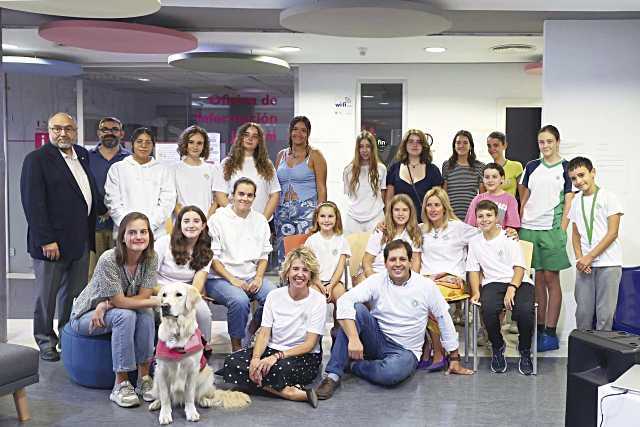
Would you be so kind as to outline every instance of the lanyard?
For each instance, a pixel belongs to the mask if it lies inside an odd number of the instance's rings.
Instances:
[[[585,212],[584,201],[584,192],[582,195],[581,200],[581,204],[582,214],[587,234],[589,245],[591,245],[594,225],[594,216],[595,212],[596,200],[599,189],[597,186],[596,190],[593,196],[592,204],[590,212],[590,216],[588,220]]]

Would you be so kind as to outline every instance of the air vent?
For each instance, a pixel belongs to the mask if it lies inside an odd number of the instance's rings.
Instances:
[[[526,44],[505,44],[503,45],[499,45],[491,47],[491,51],[495,53],[502,54],[515,54],[526,53],[535,51],[535,46]]]

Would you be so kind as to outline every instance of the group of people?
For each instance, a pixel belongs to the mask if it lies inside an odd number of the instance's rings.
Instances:
[[[556,328],[561,306],[559,271],[570,266],[565,247],[568,224],[573,223],[572,242],[576,257],[577,327],[611,329],[622,262],[617,236],[622,209],[615,196],[595,185],[595,170],[589,159],[578,157],[569,162],[559,157],[560,134],[554,126],[545,126],[537,134],[541,157],[523,166],[505,158],[506,135],[493,131],[486,140],[493,162],[485,165],[477,161],[472,134],[463,130],[454,135],[451,157],[439,168],[432,163],[431,136],[416,128],[406,131],[389,170],[379,161],[375,136],[366,130],[357,135],[353,159],[343,171],[344,191],[349,201],[344,217],[336,204],[327,200],[327,165],[321,153],[309,145],[311,122],[301,115],[290,122],[288,147],[279,152],[275,165],[269,160],[262,127],[252,122],[241,126],[226,158],[218,165],[208,164],[209,142],[205,129],[191,125],[182,134],[177,148],[182,160],[170,167],[153,159],[155,137],[149,128],[138,128],[131,135],[131,153],[122,146],[124,134],[121,120],[110,116],[98,122],[99,145],[89,152],[76,144],[77,123],[66,113],[56,113],[48,120],[50,143],[26,156],[21,177],[21,197],[28,224],[28,249],[34,262],[37,292],[33,331],[43,360],[59,360],[53,322],[57,294],[61,302],[58,330],[68,323],[77,333],[89,335],[112,333],[113,366],[117,381],[109,398],[124,408],[152,398],[149,365],[154,349],[154,308],[161,303],[153,291],[170,282],[188,283],[226,308],[232,351],[218,373],[228,383],[258,387],[284,398],[311,402],[332,397],[346,371],[386,387],[404,381],[418,369],[471,375],[459,362],[458,337],[447,301],[470,291],[472,301],[481,304],[482,321],[492,348],[491,371],[506,372],[505,346],[500,330],[504,310],[510,311],[519,331],[520,373],[532,374],[531,347],[534,301],[538,303],[539,352],[558,348]],[[347,290],[343,272],[351,252],[346,234],[370,232],[360,271],[352,272],[354,288]],[[331,356],[324,379],[317,389],[306,387],[319,374],[328,303],[334,303]],[[195,307],[198,326],[206,343],[211,340],[211,312],[204,300]],[[280,266],[280,287],[265,278],[274,240]],[[534,280],[530,279],[517,236],[533,243]],[[284,254],[284,236],[310,234],[304,246]],[[138,369],[136,388],[129,381],[127,372]],[[258,302],[258,310],[251,317],[250,302]]]

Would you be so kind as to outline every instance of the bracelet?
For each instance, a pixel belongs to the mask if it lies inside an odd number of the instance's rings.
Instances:
[[[520,287],[515,285],[511,283],[507,286],[509,287],[513,287],[517,292],[517,289]]]

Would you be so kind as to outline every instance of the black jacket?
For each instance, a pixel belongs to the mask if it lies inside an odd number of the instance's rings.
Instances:
[[[28,223],[27,249],[32,258],[46,260],[42,251],[42,246],[54,242],[58,243],[62,260],[80,259],[87,243],[89,250],[95,250],[95,234],[96,212],[102,214],[107,210],[99,200],[93,175],[90,170],[87,150],[75,144],[74,149],[90,183],[93,204],[89,215],[87,215],[87,206],[81,190],[58,148],[51,143],[47,143],[38,149],[28,154],[23,162],[20,185],[22,206]]]

